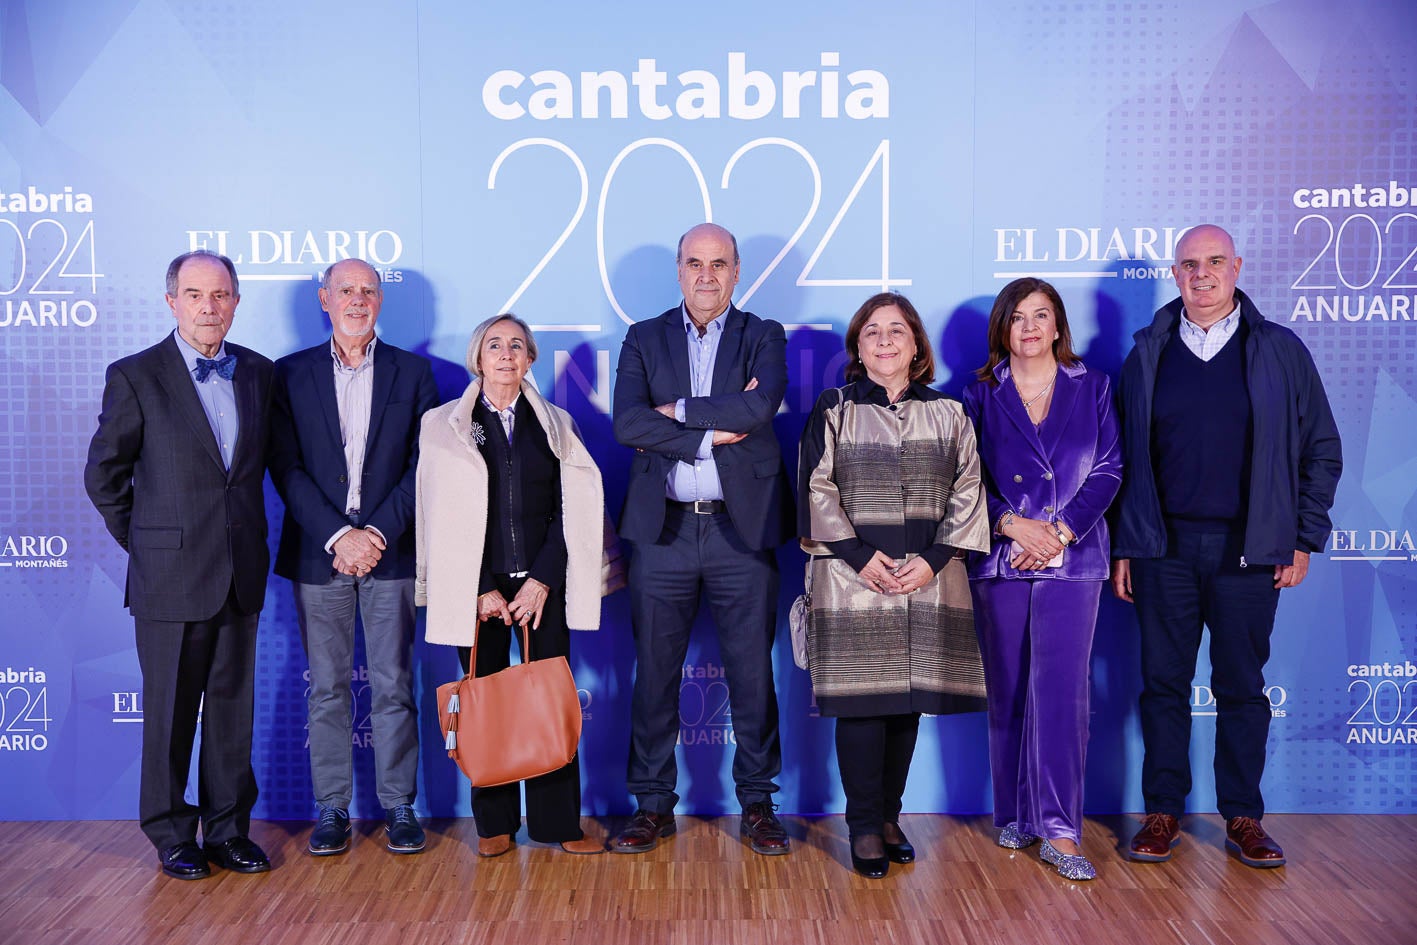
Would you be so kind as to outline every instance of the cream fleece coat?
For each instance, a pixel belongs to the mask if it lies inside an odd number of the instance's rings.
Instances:
[[[466,646],[474,644],[478,589],[487,526],[488,471],[473,435],[471,415],[481,391],[481,379],[474,379],[459,399],[427,412],[422,419],[416,491],[416,604],[426,607],[426,638],[429,643]],[[567,627],[578,630],[599,629],[603,583],[602,556],[606,534],[601,473],[580,438],[568,413],[547,401],[528,383],[520,391],[545,431],[549,447],[561,464],[563,526],[567,551],[566,593]]]

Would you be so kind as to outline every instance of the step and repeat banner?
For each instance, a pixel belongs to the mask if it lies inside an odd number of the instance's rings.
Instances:
[[[743,257],[737,304],[787,326],[790,387],[775,425],[789,462],[817,392],[840,381],[844,326],[859,302],[882,288],[906,293],[925,315],[945,391],[957,395],[985,356],[985,322],[993,295],[1016,275],[1041,275],[1060,287],[1083,359],[1115,375],[1136,331],[1176,292],[1167,267],[1183,229],[1207,221],[1230,229],[1245,260],[1240,283],[1267,316],[1294,329],[1314,352],[1343,434],[1345,464],[1329,547],[1302,587],[1283,593],[1267,677],[1274,718],[1265,788],[1271,811],[1412,812],[1417,712],[1417,19],[1409,2],[1208,1],[1088,4],[1035,2],[725,3],[695,10],[633,0],[617,4],[212,0],[6,0],[0,21],[0,818],[110,819],[135,817],[143,705],[131,620],[122,606],[126,560],[84,495],[80,477],[108,362],[157,342],[175,326],[162,298],[165,264],[179,252],[206,246],[235,260],[243,291],[230,339],[276,358],[329,337],[316,297],[317,273],[347,255],[369,260],[386,282],[380,335],[430,358],[445,401],[468,382],[462,360],[472,326],[507,309],[533,324],[540,347],[534,382],[575,417],[604,473],[612,516],[622,503],[630,454],[614,442],[607,413],[625,326],[676,305],[675,239],[706,219],[735,231]],[[306,671],[288,582],[272,577],[260,626],[255,749],[263,818],[312,815],[305,723]],[[587,814],[628,812],[625,776],[633,647],[624,593],[606,599],[603,630],[575,635],[573,661],[584,711],[583,773]],[[1087,801],[1092,812],[1139,811],[1138,649],[1132,608],[1105,599],[1097,635]],[[705,618],[683,669],[680,754],[682,810],[707,814],[736,810],[729,771],[733,741],[722,662]],[[807,675],[792,665],[784,612],[801,585],[801,553],[783,547],[782,631],[775,654],[785,756],[779,801],[789,813],[841,811],[831,722],[814,713]],[[980,812],[990,807],[984,718],[926,719],[905,805],[911,811]],[[469,813],[466,786],[440,748],[432,690],[458,673],[452,650],[419,644],[417,679],[425,735],[418,808],[437,817]],[[1204,652],[1192,695],[1197,811],[1213,810],[1214,704]],[[356,816],[376,816],[366,664],[356,657]],[[282,508],[268,486],[273,545]]]

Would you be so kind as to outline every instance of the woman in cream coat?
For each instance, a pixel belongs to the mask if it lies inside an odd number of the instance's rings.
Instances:
[[[601,475],[567,412],[545,401],[524,379],[537,351],[529,326],[512,314],[487,319],[474,330],[466,359],[473,379],[460,398],[425,414],[421,428],[416,511],[417,557],[415,592],[417,604],[425,605],[428,642],[457,646],[465,672],[476,631],[478,678],[508,667],[513,626],[524,628],[533,660],[569,655],[569,629],[598,630],[601,610],[604,507]],[[561,769],[526,781],[528,835],[535,841],[558,844],[568,853],[602,853],[603,843],[584,836],[580,826],[580,786],[578,758]],[[472,789],[472,805],[479,835],[478,855],[496,856],[508,851],[521,823],[520,784]]]

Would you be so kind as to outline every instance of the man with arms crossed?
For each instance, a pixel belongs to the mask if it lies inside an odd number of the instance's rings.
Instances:
[[[1124,363],[1119,388],[1125,470],[1112,546],[1114,591],[1122,600],[1135,601],[1141,631],[1144,824],[1129,845],[1133,860],[1165,862],[1180,839],[1179,820],[1191,787],[1189,698],[1203,623],[1210,628],[1211,685],[1217,702],[1215,773],[1218,810],[1227,823],[1227,846],[1244,864],[1259,868],[1283,866],[1284,852],[1260,824],[1265,810],[1260,789],[1271,713],[1263,675],[1280,591],[1303,582],[1311,553],[1323,552],[1331,526],[1329,516],[1341,468],[1340,440],[1321,380],[1308,350],[1292,331],[1264,318],[1236,284],[1242,261],[1228,232],[1211,224],[1190,229],[1178,243],[1172,273],[1182,296],[1159,310],[1151,326],[1135,333],[1135,347]]]
[[[612,843],[616,853],[644,853],[675,831],[676,743],[680,725],[679,694],[691,628],[703,593],[714,618],[728,685],[736,747],[732,770],[742,811],[741,830],[755,853],[788,854],[790,842],[771,801],[782,762],[771,657],[779,582],[774,548],[795,534],[789,483],[771,423],[786,391],[785,335],[781,324],[740,311],[731,303],[740,268],[736,239],[723,227],[702,223],[681,237],[676,261],[683,304],[629,328],[620,354],[613,403],[614,431],[618,442],[635,449],[620,532],[634,547],[629,584],[638,665],[633,690],[628,786],[638,803],[637,813]]]
[[[129,554],[125,598],[135,623],[136,647],[142,674],[144,718],[139,809],[142,830],[157,849],[163,873],[185,881],[210,876],[210,863],[245,874],[270,870],[269,858],[246,834],[258,790],[251,762],[255,641],[269,565],[263,491],[273,370],[271,362],[253,351],[224,342],[240,298],[237,275],[229,258],[198,250],[175,258],[167,270],[165,299],[178,323],[174,332],[155,346],[109,365],[98,424],[85,467],[85,488],[111,534]],[[184,800],[199,713],[202,727],[196,807]],[[195,843],[199,822],[205,846]]]

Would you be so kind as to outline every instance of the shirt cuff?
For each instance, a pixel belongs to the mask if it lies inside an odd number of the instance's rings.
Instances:
[[[334,554],[333,546],[343,535],[352,530],[353,526],[347,525],[341,528],[328,539],[324,546],[325,553]]]
[[[696,459],[701,460],[707,460],[712,458],[712,449],[715,430],[710,429],[706,431],[700,445],[696,455]]]
[[[675,403],[675,420],[680,423],[686,423],[686,415],[685,398],[680,398]]]
[[[378,537],[381,542],[383,542],[386,547],[388,543],[385,535],[377,528],[371,525],[365,525],[364,528],[367,531],[372,533]]]

